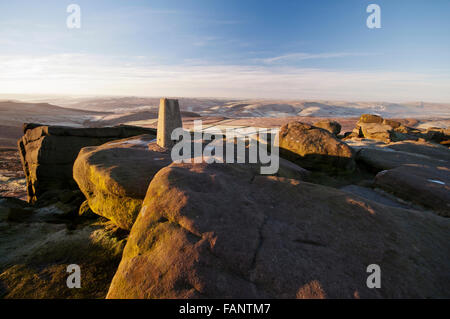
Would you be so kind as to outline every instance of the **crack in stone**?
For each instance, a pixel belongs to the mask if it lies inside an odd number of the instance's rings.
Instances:
[[[256,259],[259,252],[262,246],[264,239],[263,235],[262,234],[263,229],[269,218],[269,217],[265,215],[263,221],[258,229],[258,233],[259,237],[258,244],[254,254],[250,268],[249,267],[250,272],[255,269],[256,263]]]
[[[316,246],[319,246],[324,247],[327,246],[322,243],[316,241],[301,239],[295,239],[294,242],[305,244]]]

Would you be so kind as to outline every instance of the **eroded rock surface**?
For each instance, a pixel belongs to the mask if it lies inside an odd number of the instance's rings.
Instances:
[[[72,170],[73,164],[81,148],[87,146],[100,145],[112,140],[143,134],[156,134],[155,130],[130,126],[125,126],[98,128],[78,128],[59,126],[45,126],[38,124],[24,124],[24,135],[18,142],[19,151],[21,158],[26,178],[28,198],[30,202],[36,202],[42,194],[49,190],[60,189],[77,189],[77,186],[72,177]]]
[[[450,229],[450,220],[431,214],[380,205],[352,194],[327,187],[277,177],[253,175],[244,165],[206,164],[173,164],[156,173],[150,185],[140,213],[132,229],[119,266],[108,292],[108,298],[306,298],[317,297],[340,298],[405,298],[450,297],[449,250],[448,234]],[[371,264],[379,264],[382,270],[383,282],[382,289],[368,289],[366,267]]]
[[[339,140],[329,132],[323,129],[299,122],[291,122],[280,127],[279,138],[280,155],[285,158],[292,161],[302,167],[313,170],[321,170],[329,172],[350,171],[354,170],[355,166],[352,149],[347,145]]]
[[[379,143],[367,143],[365,147],[361,140],[359,143],[347,142],[351,145],[355,145],[356,158],[358,162],[363,164],[378,173],[374,180],[374,186],[382,189],[404,200],[420,205],[425,210],[430,209],[440,215],[448,217],[450,214],[450,151],[447,147],[437,144],[421,140],[417,141],[405,141],[387,144]]]
[[[410,164],[404,165],[378,173],[375,179],[375,185],[404,199],[431,209],[439,214],[443,216],[450,217],[450,168],[442,166],[434,167]]]
[[[170,152],[158,146],[153,135],[142,135],[137,137],[113,141],[96,147],[86,147],[82,149],[74,164],[73,177],[86,197],[90,208],[95,213],[109,219],[123,229],[130,229],[140,209],[149,184],[154,175],[162,168],[171,163]]]
[[[338,122],[330,120],[320,120],[322,121],[315,122],[313,125],[317,127],[322,128],[328,131],[334,135],[337,136],[341,131],[341,126]]]

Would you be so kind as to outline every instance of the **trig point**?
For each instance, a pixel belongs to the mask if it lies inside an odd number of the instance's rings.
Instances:
[[[161,98],[158,116],[157,135],[157,144],[161,147],[165,148],[169,148],[173,146],[173,142],[171,139],[171,134],[174,129],[182,127],[182,123],[178,100],[174,99]]]

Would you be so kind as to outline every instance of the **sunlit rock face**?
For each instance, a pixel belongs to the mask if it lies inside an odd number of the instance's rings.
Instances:
[[[94,213],[106,217],[123,229],[130,229],[140,210],[149,183],[158,170],[172,163],[169,152],[155,144],[155,135],[142,135],[137,137],[113,141],[100,146],[86,147],[81,150],[74,164],[73,173],[74,178],[87,200],[89,206]]]
[[[354,155],[351,148],[337,138],[327,130],[303,123],[299,122],[291,122],[280,127],[278,143],[280,150],[280,155],[285,158],[294,162],[300,166],[308,169],[325,171],[326,172],[351,172],[355,169]]]
[[[328,131],[334,135],[337,136],[341,131],[341,126],[337,121],[329,120],[322,120],[314,123],[313,125],[317,127],[322,128]]]
[[[449,296],[448,257],[450,220],[432,214],[381,205],[353,194],[328,187],[272,176],[260,176],[244,165],[228,164],[173,164],[156,173],[150,184],[140,213],[132,229],[120,264],[109,289],[108,298],[362,298],[416,298]],[[368,289],[366,267],[371,264],[377,264],[382,268],[383,289]]]

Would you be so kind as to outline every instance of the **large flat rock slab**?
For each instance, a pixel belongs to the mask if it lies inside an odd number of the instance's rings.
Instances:
[[[413,153],[402,151],[397,151],[387,147],[383,148],[363,148],[358,151],[355,158],[378,171],[390,169],[398,167],[402,165],[408,165],[412,164],[430,166],[445,166],[450,165],[448,161],[441,159],[421,154]]]
[[[387,147],[394,150],[399,151],[421,155],[427,156],[439,161],[446,161],[448,166],[450,163],[450,149],[447,147],[433,143],[428,142],[424,141],[404,141],[400,142],[390,143]]]
[[[382,171],[378,173],[375,179],[375,185],[401,198],[423,206],[432,210],[443,216],[450,217],[450,168],[441,166],[437,167],[433,167],[421,165],[403,165],[393,169]]]

